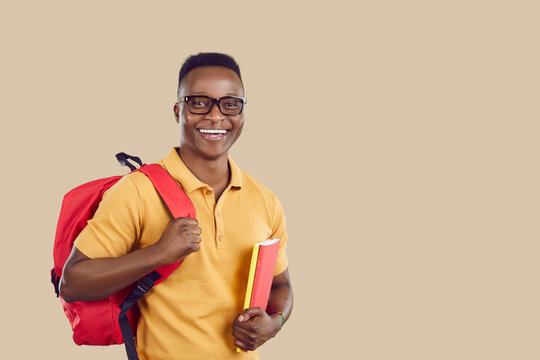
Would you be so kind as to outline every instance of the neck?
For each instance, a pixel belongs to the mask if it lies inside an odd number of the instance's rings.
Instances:
[[[221,189],[223,189],[229,184],[230,178],[230,172],[228,164],[228,152],[217,158],[209,159],[198,156],[188,149],[181,146],[177,151],[180,157],[188,169],[201,181],[207,184],[217,192]]]

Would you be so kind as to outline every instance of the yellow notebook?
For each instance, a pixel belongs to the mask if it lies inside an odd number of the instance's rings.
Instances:
[[[249,273],[246,293],[244,305],[244,309],[246,309],[250,307],[251,296],[252,292],[255,275],[255,270],[256,270],[259,248],[259,244],[255,244],[253,248],[251,261]]]
[[[255,276],[255,272],[257,264],[258,255],[259,249],[259,245],[255,244],[253,247],[249,273],[246,293],[244,305],[244,309],[249,308],[250,306],[251,297],[253,286]],[[237,352],[243,352],[243,350],[237,347]]]

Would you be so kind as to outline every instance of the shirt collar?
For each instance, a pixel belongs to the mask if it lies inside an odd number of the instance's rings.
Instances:
[[[230,183],[231,187],[241,188],[242,186],[242,174],[240,169],[232,159],[229,155],[228,160],[229,164],[231,173],[231,178]]]
[[[163,158],[162,163],[164,167],[173,178],[180,183],[185,192],[189,193],[199,188],[208,186],[208,185],[199,180],[187,167],[182,160],[177,152],[177,148],[173,147],[166,157]],[[242,174],[240,169],[232,159],[228,157],[231,174],[230,186],[234,188],[242,188]]]

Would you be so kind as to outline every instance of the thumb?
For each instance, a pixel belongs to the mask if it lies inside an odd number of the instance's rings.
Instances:
[[[252,308],[248,308],[243,311],[242,314],[239,315],[238,319],[240,322],[247,321],[250,319],[258,316],[261,315],[261,314],[263,310],[259,307],[256,307]]]

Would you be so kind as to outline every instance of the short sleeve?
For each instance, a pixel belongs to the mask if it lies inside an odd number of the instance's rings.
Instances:
[[[105,192],[97,210],[93,217],[76,239],[74,244],[82,253],[91,258],[114,257],[118,257],[124,255],[130,251],[138,241],[140,234],[142,221],[140,197],[136,185],[130,180],[129,175],[124,177],[118,182]]]
[[[281,204],[276,197],[276,201],[274,209],[274,218],[271,239],[280,239],[280,246],[276,263],[274,274],[274,276],[279,274],[286,270],[288,266],[288,260],[286,252],[287,241],[288,235],[287,236],[286,221],[284,211]]]

